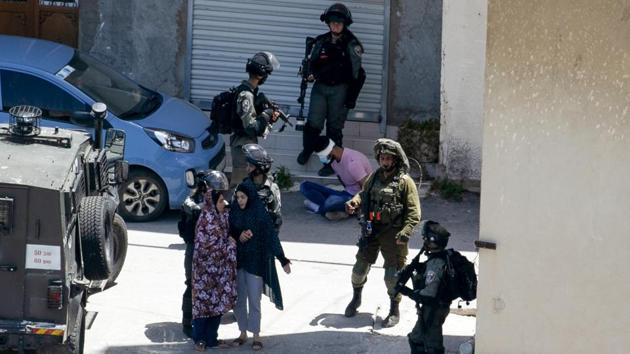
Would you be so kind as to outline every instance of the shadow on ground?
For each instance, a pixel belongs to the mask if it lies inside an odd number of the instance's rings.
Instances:
[[[161,322],[159,323],[153,323],[145,325],[145,336],[154,343],[180,343],[189,342],[189,338],[182,332],[182,324],[174,322]]]
[[[321,314],[314,318],[309,324],[312,326],[322,326],[326,328],[344,329],[353,328],[355,329],[373,326],[374,322],[372,314],[359,312],[354,317],[350,318],[346,317],[342,314],[332,313],[327,313]]]
[[[391,336],[362,332],[336,331],[318,331],[312,332],[272,336],[263,336],[262,341],[264,345],[263,353],[307,353],[311,354],[358,353],[403,353],[410,352],[406,336]],[[110,354],[137,353],[141,354],[156,353],[193,353],[193,345],[191,340],[175,336],[173,342],[155,342],[161,344],[138,346],[110,346],[103,352]],[[152,331],[152,335],[166,339],[171,339],[169,335],[175,324],[169,323],[158,323],[147,326],[147,331]],[[447,353],[455,353],[459,344],[466,341],[469,337],[447,336],[445,342]],[[251,352],[251,338],[244,346],[224,350],[228,352]],[[168,330],[165,336],[160,332],[164,329]]]

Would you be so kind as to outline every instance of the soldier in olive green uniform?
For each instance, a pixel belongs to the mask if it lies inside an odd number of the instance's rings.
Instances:
[[[401,297],[394,292],[397,279],[397,273],[405,264],[408,251],[408,242],[414,228],[420,220],[420,201],[415,183],[407,173],[409,165],[406,155],[399,143],[389,139],[378,139],[374,148],[375,156],[379,163],[380,168],[370,175],[364,184],[363,190],[350,200],[346,205],[346,210],[350,215],[359,209],[362,228],[362,236],[352,273],[353,297],[345,311],[347,317],[353,317],[361,303],[361,293],[371,266],[376,261],[379,249],[384,258],[385,282],[390,300],[390,312],[383,322],[384,328],[397,325],[400,316],[398,307]]]
[[[422,234],[424,242],[423,250],[427,255],[428,259],[425,263],[413,262],[407,266],[413,268],[417,275],[414,279],[414,291],[408,288],[401,282],[397,284],[396,291],[409,297],[415,301],[418,312],[418,319],[414,328],[408,335],[408,339],[412,354],[441,354],[445,353],[443,342],[442,326],[450,310],[450,302],[442,294],[446,273],[446,247],[450,233],[435,221],[424,221],[422,227]]]

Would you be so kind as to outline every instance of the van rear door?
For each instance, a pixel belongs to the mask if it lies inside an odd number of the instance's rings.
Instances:
[[[26,247],[28,216],[28,188],[6,184],[0,184],[0,319],[7,320],[22,320],[24,316]]]

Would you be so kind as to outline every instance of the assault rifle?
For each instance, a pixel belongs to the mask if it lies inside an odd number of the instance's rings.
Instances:
[[[305,98],[306,92],[308,85],[309,80],[308,79],[311,74],[310,61],[310,54],[312,50],[313,46],[315,42],[315,38],[311,37],[306,37],[305,50],[305,54],[298,72],[298,76],[301,76],[300,94],[296,102],[300,103],[300,108],[296,123],[296,130],[303,130],[304,122],[305,122],[304,111]]]
[[[287,124],[291,127],[294,125],[289,121],[290,116],[284,112],[276,102],[272,101],[265,96],[264,93],[258,93],[257,99],[260,103],[263,110],[270,109],[274,111],[279,113],[279,119],[283,121],[283,125],[277,132],[282,132],[285,128]],[[271,131],[272,125],[270,121],[268,121],[269,128]]]
[[[425,252],[425,247],[423,246],[419,253],[412,259],[410,263],[397,273],[398,279],[395,288],[395,297],[400,293],[403,288],[405,288],[408,281],[413,275],[414,271],[416,271],[420,265],[420,260],[419,262],[420,256]]]

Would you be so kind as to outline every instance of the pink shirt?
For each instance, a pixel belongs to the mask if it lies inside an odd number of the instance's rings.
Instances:
[[[372,172],[372,168],[367,157],[360,152],[349,148],[344,148],[340,162],[334,161],[333,159],[331,166],[344,185],[347,192],[353,195],[357,194],[361,190],[360,181]]]

